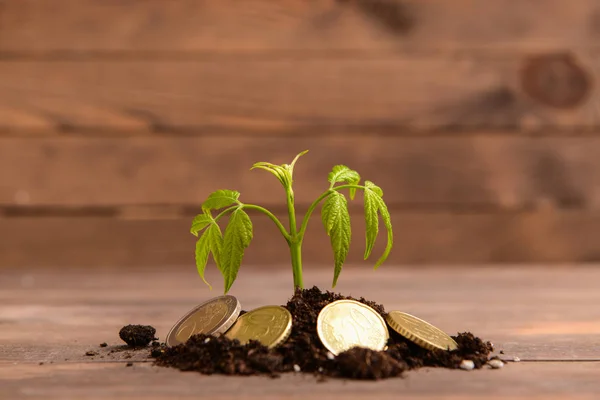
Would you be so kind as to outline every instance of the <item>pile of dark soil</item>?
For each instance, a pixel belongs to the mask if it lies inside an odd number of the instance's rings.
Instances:
[[[242,346],[237,340],[232,341],[224,337],[214,337],[202,335],[192,336],[186,343],[170,348],[163,346],[152,351],[152,355],[159,366],[171,367],[186,371],[196,371],[206,374],[250,375],[267,374],[273,376],[286,372],[299,371],[325,376],[358,379],[380,379],[402,375],[404,371],[426,366],[431,367],[458,368],[463,360],[472,360],[476,368],[481,368],[488,360],[489,355],[493,350],[492,345],[468,333],[463,333],[453,337],[460,347],[454,351],[426,350],[405,339],[390,329],[390,337],[387,350],[378,352],[362,348],[353,348],[334,358],[321,343],[316,330],[317,317],[322,308],[331,302],[342,299],[350,299],[357,300],[372,307],[385,318],[386,313],[383,306],[362,298],[356,299],[329,292],[321,292],[316,286],[311,289],[298,290],[285,306],[293,316],[293,328],[290,338],[283,344],[276,348],[270,350],[255,341]]]
[[[150,326],[142,325],[127,325],[122,328],[119,333],[120,338],[127,343],[130,347],[137,347],[146,346],[152,341],[156,339],[155,336],[156,331],[154,327]]]

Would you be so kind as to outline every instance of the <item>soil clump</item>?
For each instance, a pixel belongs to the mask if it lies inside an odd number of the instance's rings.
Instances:
[[[156,340],[155,335],[156,331],[154,327],[145,325],[128,325],[121,328],[119,334],[120,338],[125,342],[131,347],[140,347],[147,346],[151,341]]]

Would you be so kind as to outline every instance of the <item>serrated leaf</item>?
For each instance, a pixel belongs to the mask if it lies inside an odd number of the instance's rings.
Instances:
[[[253,229],[251,221],[246,212],[239,208],[234,211],[231,215],[224,234],[220,263],[225,283],[225,294],[229,291],[236,278],[243,259],[244,251],[249,245],[253,236]]]
[[[195,259],[198,272],[202,279],[209,287],[212,291],[212,286],[206,281],[204,274],[208,259],[209,253],[212,253],[216,263],[219,265],[219,257],[222,247],[222,235],[219,226],[213,222],[205,232],[201,235],[196,244]]]
[[[212,287],[205,278],[204,274],[210,251],[208,230],[202,234],[196,243],[195,260],[198,272],[203,281],[208,285],[212,291]]]
[[[390,253],[393,246],[393,234],[390,214],[386,205],[382,197],[384,192],[376,185],[369,181],[365,181],[365,218],[367,218],[366,200],[367,196],[371,196],[369,200],[376,205],[377,211],[381,216],[387,231],[387,243],[384,252],[375,264],[374,269],[376,269],[386,260]],[[367,237],[369,237],[369,224],[367,221]],[[367,252],[365,252],[365,260],[366,258]],[[369,239],[367,239],[367,243],[369,243]],[[372,215],[368,218],[372,218]],[[371,248],[372,250],[372,243]]]
[[[360,180],[359,174],[355,171],[344,165],[335,165],[328,176],[328,181],[332,184],[339,182],[346,182],[351,181]]]
[[[206,211],[220,209],[231,205],[238,202],[238,200],[240,193],[236,191],[230,190],[217,190],[209,195],[208,197],[202,205],[202,209]]]
[[[377,269],[388,257],[390,253],[393,246],[393,234],[390,214],[385,203],[380,196],[378,203],[380,204],[378,208],[387,231],[387,243],[384,252],[380,258],[375,264],[374,269]]]
[[[219,270],[223,275],[223,270],[221,264],[221,255],[223,247],[223,236],[219,226],[216,222],[211,224],[207,231],[208,236],[209,234],[209,241],[210,251],[214,260]]]
[[[328,181],[331,183],[332,187],[335,183],[342,182],[353,185],[357,185],[360,181],[360,175],[355,171],[351,169],[344,165],[335,165],[328,176]],[[356,192],[356,188],[350,188],[349,191],[350,199],[353,200]]]
[[[369,181],[365,181],[365,187],[371,190],[380,197],[383,197],[383,190],[378,186],[373,183],[374,182]]]
[[[190,231],[194,236],[198,236],[198,232],[202,230],[207,226],[213,221],[213,219],[210,215],[206,214],[199,214],[194,217]]]
[[[365,184],[364,197],[364,208],[366,228],[366,241],[364,257],[365,261],[369,257],[371,253],[378,234],[379,227],[378,210],[379,205],[377,197],[380,197]]]
[[[348,253],[351,239],[351,231],[350,218],[346,199],[341,193],[333,191],[328,197],[323,205],[321,214],[323,224],[327,233],[330,238],[331,245],[334,253],[334,262],[335,266],[332,287],[335,287],[339,276]]]

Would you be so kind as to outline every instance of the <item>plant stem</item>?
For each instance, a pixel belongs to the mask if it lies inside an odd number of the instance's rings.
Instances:
[[[302,265],[302,261],[301,250],[302,240],[290,243],[290,251],[293,271],[294,289],[295,290],[299,288],[302,289],[303,287]]]
[[[259,211],[263,213],[269,217],[276,225],[288,243],[289,245],[292,239],[281,222],[280,222],[276,216],[266,209],[260,206],[248,204],[242,204],[240,207],[247,209],[251,209]]]
[[[293,191],[290,187],[286,189],[287,199],[287,204],[289,220],[290,230],[290,234],[294,239],[297,235],[296,228],[296,220],[294,202],[294,196]]]
[[[231,211],[232,211],[240,206],[236,205],[237,206],[232,206],[227,208],[217,215],[214,219],[216,221],[217,221],[221,218],[226,214]]]
[[[286,190],[287,203],[290,231],[290,239],[289,244],[293,271],[294,289],[303,288],[303,281],[302,260],[301,253],[302,237],[298,235],[296,221],[294,198],[293,190],[290,185]]]
[[[347,184],[345,185],[341,185],[333,187],[332,190],[336,190],[337,191],[342,189],[351,188],[360,189],[364,190],[365,188],[365,186],[359,185]]]

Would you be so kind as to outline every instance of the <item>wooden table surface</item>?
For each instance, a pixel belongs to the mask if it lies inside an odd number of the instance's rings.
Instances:
[[[428,368],[406,373],[404,378],[375,382],[332,380],[320,383],[311,375],[291,374],[278,378],[209,376],[156,367],[146,359],[146,352],[110,352],[122,346],[117,331],[129,322],[155,326],[161,341],[179,317],[199,302],[219,294],[220,282],[213,270],[208,276],[216,286],[212,293],[198,278],[194,269],[170,268],[149,271],[108,269],[82,270],[5,270],[0,273],[0,398],[93,399],[137,398],[154,399],[192,398],[230,399],[304,399],[310,397],[356,399],[373,396],[379,399],[406,397],[471,399],[538,398],[597,398],[600,386],[600,269],[592,266],[539,266],[423,268],[385,266],[375,273],[367,266],[347,266],[335,291],[382,302],[388,310],[402,310],[426,319],[449,333],[469,331],[492,343],[507,361],[519,356],[521,362],[510,362],[501,370],[485,369],[471,372]],[[291,294],[291,271],[286,267],[276,270],[244,266],[231,293],[239,298],[244,309],[269,304],[283,304]],[[305,283],[328,289],[332,271],[328,268],[310,268],[305,273]],[[85,356],[88,350],[98,352],[97,356]],[[103,342],[109,343],[105,349],[98,346]]]

